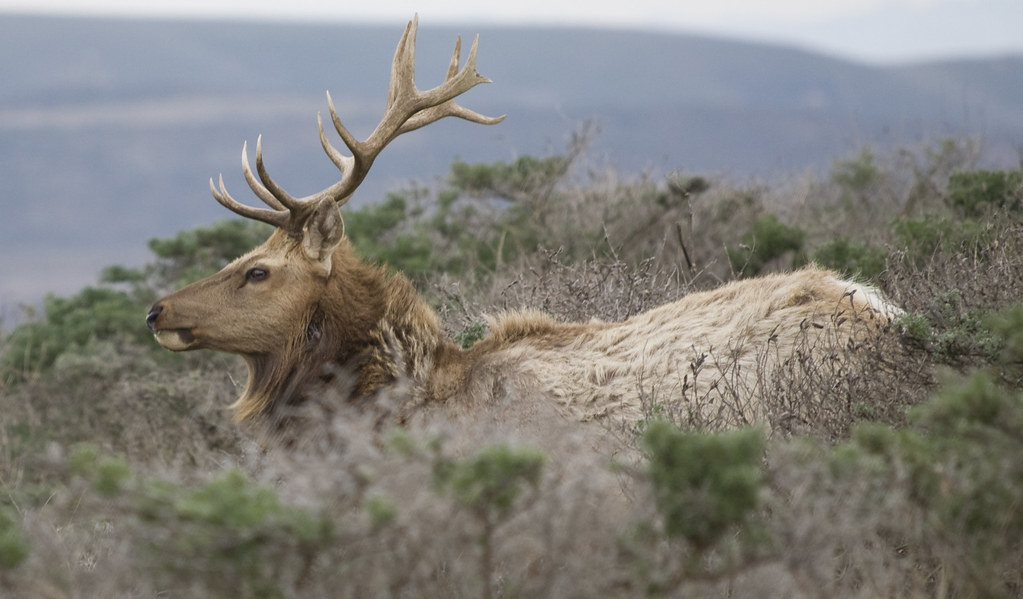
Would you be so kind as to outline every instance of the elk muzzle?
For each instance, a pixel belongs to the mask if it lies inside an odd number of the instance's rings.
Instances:
[[[196,348],[196,339],[190,328],[161,328],[160,316],[164,313],[164,306],[159,302],[152,306],[146,317],[146,323],[149,330],[153,332],[158,343],[165,348],[172,351],[184,351]]]

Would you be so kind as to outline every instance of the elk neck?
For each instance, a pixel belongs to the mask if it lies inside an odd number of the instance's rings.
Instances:
[[[420,296],[410,281],[400,273],[390,273],[357,257],[348,242],[344,240],[333,253],[331,272],[304,311],[303,328],[291,336],[291,342],[273,353],[244,356],[249,372],[248,382],[242,396],[232,405],[237,420],[244,421],[256,416],[273,416],[275,411],[304,403],[308,393],[329,384],[351,402],[370,399],[382,389],[400,380],[422,390],[429,386],[431,374],[438,362],[446,363],[461,351],[443,335],[438,317]]]

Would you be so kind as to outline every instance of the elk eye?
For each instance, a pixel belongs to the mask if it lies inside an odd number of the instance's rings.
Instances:
[[[267,270],[259,267],[255,267],[250,269],[246,272],[245,277],[247,282],[260,282],[266,280],[269,274]]]

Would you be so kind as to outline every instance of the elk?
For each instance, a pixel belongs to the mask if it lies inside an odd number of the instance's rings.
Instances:
[[[278,417],[286,407],[300,405],[317,387],[340,372],[349,373],[348,401],[365,401],[402,382],[415,391],[398,419],[424,406],[457,406],[464,409],[535,393],[551,399],[568,415],[584,420],[616,416],[627,419],[642,418],[644,395],[655,390],[660,401],[684,402],[693,397],[709,397],[726,381],[745,395],[743,408],[727,419],[737,422],[767,418],[757,404],[758,386],[771,371],[803,348],[821,355],[882,330],[897,311],[878,291],[816,268],[729,283],[716,289],[691,294],[621,322],[566,323],[532,310],[490,317],[488,335],[466,350],[444,336],[439,319],[406,277],[360,260],[347,239],[339,208],[349,200],[384,147],[396,137],[450,115],[481,124],[497,124],[505,117],[490,118],[461,107],[453,99],[486,80],[476,70],[478,35],[462,68],[458,40],[444,83],[423,92],[414,83],[416,19],[408,24],[395,53],[385,114],[366,140],[358,141],[341,122],[328,92],[327,101],[332,124],[352,155],[343,154],[330,144],[318,116],[319,137],[324,151],[342,173],[339,182],[303,199],[291,196],[269,176],[263,164],[261,137],[256,144],[256,176],[249,166],[247,144],[242,149],[242,172],[253,193],[268,206],[257,209],[234,200],[223,183],[209,185],[218,203],[242,216],[275,226],[268,240],[208,278],[195,282],[154,303],[145,320],[159,343],[171,351],[209,349],[242,355],[248,368],[247,386],[231,407],[238,422]],[[704,409],[720,410],[711,400]]]

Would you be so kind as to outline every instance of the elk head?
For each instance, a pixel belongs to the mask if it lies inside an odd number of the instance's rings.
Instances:
[[[256,145],[256,177],[249,166],[247,146],[242,147],[242,165],[246,182],[268,208],[255,208],[238,202],[228,194],[221,175],[218,186],[210,179],[211,190],[217,201],[237,214],[274,225],[276,229],[265,243],[229,264],[217,274],[187,286],[155,303],[145,320],[161,345],[176,352],[204,348],[240,354],[250,360],[250,385],[254,360],[271,361],[320,335],[315,320],[325,301],[341,304],[334,319],[354,318],[371,310],[382,301],[370,291],[346,289],[360,276],[348,249],[339,207],[346,203],[367,174],[378,153],[394,138],[450,115],[481,124],[496,124],[505,117],[489,118],[459,106],[453,99],[480,83],[490,82],[476,71],[477,36],[463,68],[459,68],[460,38],[456,43],[445,81],[433,89],[419,91],[414,82],[417,19],[412,19],[400,40],[393,60],[387,105],[382,120],[366,140],[357,140],[340,121],[328,92],[327,103],[334,127],[352,155],[344,155],[329,143],[319,116],[319,138],[326,153],[342,173],[339,182],[304,199],[291,196],[272,180],[263,165],[261,139]],[[358,336],[356,330],[344,333]]]

